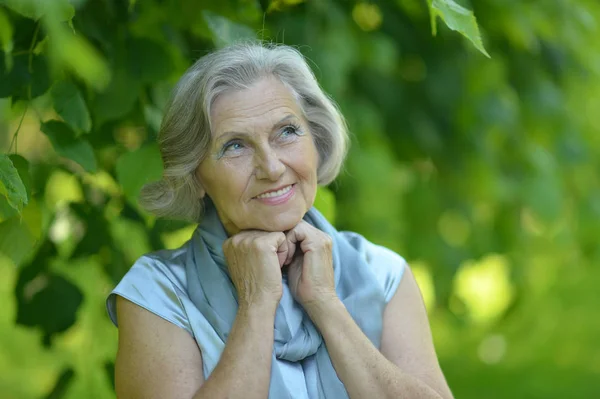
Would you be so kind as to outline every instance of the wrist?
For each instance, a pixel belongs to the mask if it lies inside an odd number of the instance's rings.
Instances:
[[[238,313],[242,313],[251,316],[256,315],[262,317],[273,315],[274,318],[277,307],[279,303],[279,299],[264,297],[266,298],[255,298],[252,300],[240,300],[238,308]]]
[[[335,292],[331,294],[324,295],[317,299],[308,301],[302,305],[309,316],[314,322],[318,324],[322,319],[326,319],[330,315],[341,310],[341,309],[345,307]]]

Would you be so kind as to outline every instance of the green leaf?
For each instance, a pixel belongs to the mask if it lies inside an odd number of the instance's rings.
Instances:
[[[226,18],[208,11],[203,11],[203,16],[211,32],[214,43],[216,47],[221,48],[240,40],[249,39],[255,39],[256,37],[254,30],[247,26],[236,23]]]
[[[130,75],[135,77],[144,83],[154,83],[166,79],[173,70],[173,63],[170,54],[163,46],[156,42],[146,38],[134,38],[129,41],[127,54],[129,59],[128,63]]]
[[[88,141],[77,137],[71,128],[63,122],[55,120],[51,120],[42,124],[41,129],[48,137],[57,153],[64,157],[72,160],[79,164],[87,171],[92,173],[96,172],[97,168],[96,159],[92,147]]]
[[[19,295],[16,323],[25,326],[41,328],[47,338],[55,334],[66,330],[75,323],[78,309],[83,301],[83,295],[80,289],[70,281],[61,276],[52,273],[42,272],[35,277],[38,283],[37,289],[33,291],[33,295],[28,295],[24,292]]]
[[[21,15],[31,19],[38,20],[43,14],[43,10],[41,6],[32,0],[0,0],[0,5],[3,5],[15,12]]]
[[[135,202],[143,185],[149,182],[156,181],[161,178],[163,169],[161,157],[157,144],[152,144],[140,148],[136,151],[123,154],[118,160],[116,164],[116,170],[117,180],[123,188],[124,193],[126,197]]]
[[[266,12],[268,13],[276,11],[281,11],[288,7],[297,5],[305,1],[303,0],[271,0],[267,8]]]
[[[74,35],[61,26],[48,31],[53,40],[50,43],[50,48],[52,55],[71,71],[89,85],[97,89],[101,89],[105,87],[109,81],[111,72],[102,55],[83,37]]]
[[[89,132],[91,128],[91,118],[87,106],[81,93],[77,87],[72,82],[62,81],[57,83],[52,87],[51,92],[55,111],[78,133],[85,132]]]
[[[121,68],[117,69],[105,91],[101,92],[93,99],[91,107],[95,125],[97,129],[105,122],[119,119],[129,113],[133,108],[137,100],[141,88],[139,80],[127,73]]]
[[[25,187],[26,192],[26,196],[29,200],[31,197],[31,178],[29,172],[29,165],[28,161],[21,156],[16,154],[11,154],[9,157],[17,171],[20,178],[22,182]],[[21,211],[13,207],[12,207],[6,197],[0,197],[0,220],[4,220],[16,215]]]
[[[29,67],[28,55],[20,55],[14,57],[14,64],[9,71],[6,67],[6,55],[0,51],[0,98],[9,97],[13,96],[13,102],[19,99],[33,99],[45,93],[49,88],[51,83],[46,58],[42,55],[33,55],[31,62],[31,70]]]
[[[20,212],[24,205],[28,204],[28,200],[26,188],[18,172],[10,158],[4,154],[0,154],[0,195],[4,196],[7,200],[9,205]]]
[[[29,254],[33,248],[35,241],[25,221],[21,220],[20,216],[15,216],[0,223],[0,253],[11,259],[15,265],[21,264]]]
[[[430,12],[432,29],[433,36],[437,33],[436,17],[440,17],[450,29],[457,31],[471,41],[478,50],[489,58],[490,57],[483,45],[476,19],[473,12],[463,7],[451,0],[428,0]]]
[[[7,70],[12,69],[12,57],[11,53],[13,49],[13,28],[11,23],[3,9],[0,8],[0,45],[5,55],[5,66]]]
[[[28,18],[36,20],[49,13],[51,14],[55,14],[59,21],[71,21],[75,13],[74,7],[70,4],[68,0],[54,0],[50,1],[32,0],[0,0],[0,5],[3,5],[19,14],[20,14]]]

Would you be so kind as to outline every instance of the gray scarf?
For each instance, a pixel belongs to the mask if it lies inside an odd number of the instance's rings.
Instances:
[[[301,363],[304,372],[306,383],[313,388],[308,391],[318,392],[318,399],[341,399],[349,397],[336,373],[321,335],[299,303],[294,300],[287,285],[287,276],[283,275],[283,295],[275,314],[273,357],[269,393],[269,399],[292,398],[293,393],[287,388],[278,363],[279,359]],[[186,272],[189,297],[208,321],[222,341],[226,342],[238,309],[237,293],[230,279],[222,245],[228,236],[211,201],[207,199],[204,218],[191,239],[192,248],[186,261]],[[366,260],[364,248],[352,246],[313,206],[304,216],[304,220],[333,238],[333,262],[336,292],[355,322],[375,346],[379,349],[382,327],[382,322],[385,300],[383,291]]]

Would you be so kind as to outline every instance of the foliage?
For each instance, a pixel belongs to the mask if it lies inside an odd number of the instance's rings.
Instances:
[[[212,49],[243,38],[260,38],[296,45],[308,57],[323,88],[339,102],[354,137],[344,174],[329,188],[320,188],[315,205],[342,229],[355,230],[409,259],[429,310],[440,361],[457,398],[521,398],[593,397],[599,390],[600,359],[597,284],[599,280],[600,155],[600,4],[594,0],[527,2],[427,0],[220,0],[55,0],[0,0],[0,141],[4,154],[0,156],[0,299],[0,391],[5,398],[46,398],[115,397],[111,389],[117,333],[105,314],[104,298],[138,256],[154,249],[175,247],[187,239],[194,226],[156,219],[140,210],[136,200],[142,184],[160,178],[162,166],[155,140],[171,87],[191,63]]]

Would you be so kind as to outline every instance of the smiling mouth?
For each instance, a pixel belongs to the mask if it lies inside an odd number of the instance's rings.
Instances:
[[[278,190],[265,193],[262,194],[255,197],[257,199],[275,198],[284,195],[289,192],[292,188],[293,184],[286,186]]]

